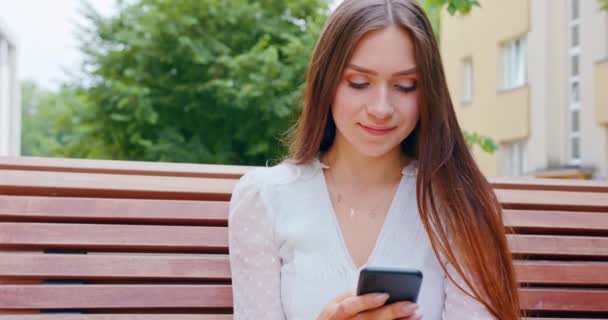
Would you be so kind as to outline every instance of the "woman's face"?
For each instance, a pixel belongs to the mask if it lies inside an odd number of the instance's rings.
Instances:
[[[348,61],[336,91],[331,111],[336,124],[336,143],[348,143],[361,154],[372,157],[378,157],[391,152],[400,152],[400,144],[414,129],[419,118],[417,78],[414,45],[410,35],[396,25],[367,33],[355,47],[352,58]]]

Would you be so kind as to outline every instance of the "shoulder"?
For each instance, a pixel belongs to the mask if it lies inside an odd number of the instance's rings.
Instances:
[[[271,167],[257,167],[250,170],[243,175],[236,184],[232,192],[230,203],[230,219],[234,221],[235,217],[245,214],[249,216],[254,215],[267,214],[274,217],[274,212],[277,212],[277,203],[281,203],[280,199],[292,199],[293,188],[293,184],[304,181],[314,172],[314,166],[309,163],[301,164],[296,164],[287,160]]]
[[[259,189],[284,185],[288,185],[295,182],[308,179],[316,173],[320,169],[317,161],[313,160],[306,163],[298,164],[289,160],[284,160],[284,161],[276,165],[269,167],[257,167],[250,170],[241,177],[236,187],[247,187]]]

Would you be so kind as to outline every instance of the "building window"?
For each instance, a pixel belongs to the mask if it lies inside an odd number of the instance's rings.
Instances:
[[[573,54],[571,57],[571,76],[574,77],[578,76],[580,71],[579,65],[580,63],[579,55],[577,54]]]
[[[0,66],[7,66],[8,64],[8,52],[9,46],[7,41],[3,41],[5,40],[0,36]]]
[[[580,16],[580,1],[578,0],[571,0],[571,14],[570,16],[572,21],[578,20]]]
[[[580,43],[580,35],[579,26],[580,25],[576,24],[571,27],[571,47],[578,47]]]
[[[568,24],[570,38],[568,52],[570,65],[569,70],[568,82],[569,90],[569,99],[567,130],[568,144],[567,142],[568,162],[571,164],[579,164],[581,160],[581,122],[580,117],[581,111],[580,94],[581,90],[580,85],[580,56],[581,52],[580,25],[580,0],[570,0],[570,20]]]
[[[581,160],[581,150],[580,146],[581,142],[581,135],[580,104],[576,103],[571,103],[569,112],[568,131],[569,131],[568,138],[568,159],[571,164],[578,164]]]
[[[570,157],[571,157],[570,161],[572,164],[576,164],[580,163],[581,159],[580,146],[580,136],[572,136],[570,139]]]
[[[523,176],[526,171],[526,160],[527,156],[526,149],[526,145],[525,141],[512,142],[514,143],[505,144],[502,146],[503,154],[503,175],[508,176]]]
[[[574,104],[575,103],[579,103],[580,101],[580,91],[578,79],[577,81],[573,81],[571,84],[570,98],[570,102]]]
[[[462,63],[462,93],[461,100],[463,104],[468,104],[472,102],[473,96],[473,66],[471,58],[465,58]]]
[[[571,129],[572,133],[580,133],[580,110],[572,110],[571,113]]]
[[[524,38],[520,38],[506,43],[501,47],[502,55],[502,85],[500,89],[507,90],[523,86],[527,80],[527,65],[526,61],[527,57],[526,50],[526,42]]]

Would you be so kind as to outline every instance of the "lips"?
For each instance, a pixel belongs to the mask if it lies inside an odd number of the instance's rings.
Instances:
[[[376,136],[383,135],[387,134],[395,129],[397,127],[386,127],[372,126],[368,126],[361,124],[359,124],[365,131],[372,135]]]

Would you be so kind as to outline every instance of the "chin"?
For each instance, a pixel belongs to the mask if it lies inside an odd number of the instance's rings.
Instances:
[[[368,157],[370,157],[374,158],[383,156],[391,152],[396,148],[400,146],[398,145],[394,146],[388,145],[379,145],[359,144],[361,145],[356,145],[355,148],[359,153]]]

